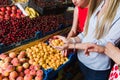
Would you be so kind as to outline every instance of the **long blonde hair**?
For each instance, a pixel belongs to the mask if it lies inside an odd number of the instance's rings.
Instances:
[[[104,34],[107,34],[110,29],[110,28],[112,24],[112,22],[116,14],[117,10],[118,6],[119,8],[120,0],[109,0],[109,3],[107,4],[109,4],[106,11],[101,17],[103,16],[102,21],[101,20],[100,25],[98,21],[97,22],[95,36],[98,40],[99,39],[104,36],[106,35]],[[101,2],[103,0],[91,0],[90,3],[88,14],[87,19],[85,26],[84,32],[86,36],[88,32],[88,27],[90,18],[91,16],[94,12]]]

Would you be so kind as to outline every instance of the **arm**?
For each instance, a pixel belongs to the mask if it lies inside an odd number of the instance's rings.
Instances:
[[[68,38],[69,38],[76,35],[77,33],[78,20],[78,7],[75,7],[73,17],[73,22],[72,27],[67,37]]]
[[[120,64],[120,52],[119,48],[115,47],[112,43],[107,43],[105,50],[105,54],[108,56],[118,64]]]

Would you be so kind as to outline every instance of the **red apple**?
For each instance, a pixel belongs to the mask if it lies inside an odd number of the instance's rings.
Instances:
[[[11,11],[11,7],[9,6],[7,6],[6,9],[7,11]]]
[[[18,8],[16,6],[12,6],[12,10],[16,10]]]
[[[10,16],[6,14],[5,13],[4,19],[8,20],[9,18],[10,20]]]
[[[1,10],[0,15],[4,16],[5,12],[2,12]]]
[[[6,9],[3,7],[1,7],[0,10],[3,12],[5,12]]]
[[[16,18],[21,18],[20,14],[17,13],[16,16]]]
[[[0,14],[0,19],[4,20],[3,19],[5,18],[1,15]]]
[[[9,15],[14,18],[16,15],[12,13],[12,14]]]
[[[9,15],[11,14],[11,11],[5,11],[6,14]]]
[[[22,14],[22,11],[19,9],[17,9],[17,13],[20,14]]]

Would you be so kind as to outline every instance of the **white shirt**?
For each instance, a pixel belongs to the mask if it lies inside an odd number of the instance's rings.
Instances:
[[[114,43],[119,37],[120,39],[120,18],[118,21],[118,19],[120,16],[120,5],[119,8],[118,7],[117,12],[114,19],[112,23],[113,23],[109,32],[105,37],[98,40],[94,37],[96,27],[97,19],[97,12],[100,11],[104,3],[104,0],[103,1],[96,10],[93,14],[90,19],[88,30],[88,34],[85,36],[84,37],[84,33],[81,33],[77,36],[81,39],[81,43],[92,42],[90,43],[95,43],[99,45],[105,46],[107,43],[107,42],[111,42]],[[111,61],[110,63],[110,58],[103,53],[104,54],[93,52],[91,52],[89,56],[87,56],[83,53],[85,52],[81,50],[78,50],[78,52],[77,56],[80,61],[81,62],[86,66],[91,69],[96,70],[105,70],[110,69]]]

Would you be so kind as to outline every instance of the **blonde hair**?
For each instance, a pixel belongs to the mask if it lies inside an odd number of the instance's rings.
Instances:
[[[95,36],[97,39],[101,39],[100,38],[105,36],[109,31],[112,24],[112,22],[116,14],[117,10],[118,6],[119,8],[120,0],[109,0],[109,3],[107,4],[109,4],[106,11],[101,17],[102,17],[102,20],[99,25],[98,19],[97,22],[95,34]],[[84,32],[86,36],[88,32],[88,27],[90,18],[91,16],[94,12],[101,2],[103,0],[91,0],[90,3],[88,14],[87,19],[85,26]]]

